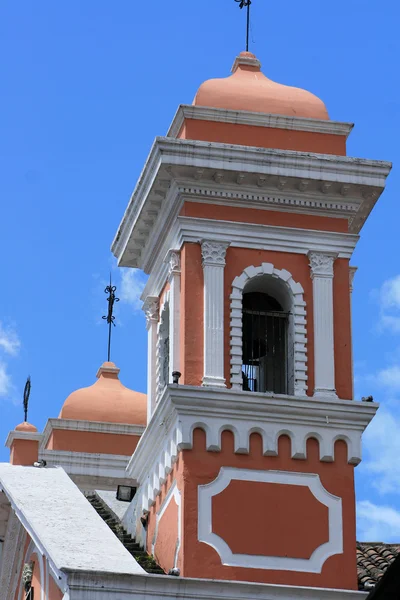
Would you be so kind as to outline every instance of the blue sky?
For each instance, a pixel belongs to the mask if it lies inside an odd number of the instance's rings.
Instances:
[[[137,390],[146,391],[146,331],[137,296],[144,280],[140,273],[117,271],[109,247],[155,135],[164,135],[179,103],[190,103],[199,85],[207,78],[228,75],[235,55],[243,49],[245,15],[232,0],[203,1],[185,0],[165,1],[43,0],[39,2],[3,0],[0,7],[0,193],[2,210],[0,243],[2,290],[0,306],[0,439],[23,420],[21,401],[26,375],[33,377],[29,420],[41,429],[48,417],[56,417],[65,398],[73,389],[93,383],[98,366],[106,359],[107,331],[101,316],[107,312],[103,290],[111,268],[121,301],[118,305],[112,357],[120,366],[123,383]],[[360,539],[400,540],[400,314],[399,209],[398,202],[400,152],[398,143],[400,112],[398,67],[400,59],[399,10],[396,0],[337,0],[323,3],[319,0],[276,2],[253,0],[251,47],[263,64],[263,73],[280,82],[309,89],[325,101],[332,119],[356,122],[348,144],[348,155],[394,161],[387,189],[363,230],[352,264],[358,266],[353,295],[354,348],[357,396],[372,394],[383,405],[364,439],[364,463],[356,470]],[[8,450],[0,448],[0,460],[8,460]]]

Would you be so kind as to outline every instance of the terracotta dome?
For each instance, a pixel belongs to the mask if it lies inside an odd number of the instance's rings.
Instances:
[[[268,79],[261,71],[261,65],[255,55],[249,52],[242,52],[236,59],[232,70],[233,74],[229,77],[222,79],[212,79],[207,81],[200,86],[193,103],[195,105],[226,109],[278,114],[288,116],[328,120],[329,116],[324,103],[316,96],[305,90],[280,84]]]
[[[27,422],[23,422],[15,427],[15,431],[28,432],[36,432],[38,431],[36,427],[33,425]]]
[[[120,381],[118,375],[120,371],[113,362],[104,362],[97,374],[98,379],[93,385],[78,390],[69,395],[64,404],[58,418],[68,419],[133,424],[145,426],[147,422],[147,399],[146,394],[135,392],[125,387]]]

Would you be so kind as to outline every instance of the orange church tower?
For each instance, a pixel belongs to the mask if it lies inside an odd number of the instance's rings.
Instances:
[[[157,137],[112,246],[120,266],[143,269],[150,276],[143,295],[148,331],[148,375],[147,426],[126,470],[139,489],[128,511],[128,525],[164,569],[179,568],[181,576],[357,590],[355,521],[354,468],[361,460],[361,435],[377,410],[377,404],[353,401],[350,288],[355,268],[348,266],[363,224],[383,190],[390,167],[389,163],[346,157],[346,141],[353,125],[330,120],[324,103],[309,92],[274,83],[262,74],[258,59],[246,51],[236,58],[230,78],[208,81],[201,86],[192,105],[180,106],[166,137]]]

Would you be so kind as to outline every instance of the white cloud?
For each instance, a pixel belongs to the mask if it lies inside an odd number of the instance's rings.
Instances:
[[[393,390],[400,389],[400,365],[393,365],[379,371],[377,375],[377,379],[380,384],[384,386]]]
[[[367,500],[357,502],[357,536],[360,541],[367,541],[371,542],[376,541],[395,542],[400,538],[400,512],[390,506],[374,504]]]
[[[398,458],[400,455],[400,419],[396,415],[381,407],[373,420],[363,435],[363,447],[365,451],[365,457],[360,467],[361,472],[368,473],[369,480],[374,488],[381,494],[393,493],[400,494],[400,462]]]
[[[140,270],[131,268],[132,269],[122,269],[121,276],[121,285],[119,294],[120,300],[128,304],[136,311],[140,310],[142,305],[140,298],[145,286],[144,277]]]
[[[13,387],[10,376],[7,372],[7,367],[4,362],[0,361],[0,397],[9,398]]]
[[[381,309],[380,314],[380,327],[389,330],[393,333],[400,333],[400,275],[398,275],[385,281],[382,285],[379,291],[374,290],[372,294],[380,304]]]
[[[0,348],[6,353],[10,355],[14,355],[18,354],[21,344],[17,334],[15,330],[11,327],[5,327],[0,321]]]

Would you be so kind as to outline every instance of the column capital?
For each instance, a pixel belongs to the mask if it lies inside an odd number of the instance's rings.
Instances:
[[[328,253],[311,251],[307,254],[310,261],[309,265],[311,269],[311,278],[318,277],[333,278],[333,265],[338,255],[337,253]]]
[[[354,277],[358,268],[359,267],[350,266],[349,269],[349,277],[350,293],[352,293],[353,289],[353,283]]]
[[[170,249],[165,257],[165,261],[168,265],[168,278],[175,274],[180,274],[181,270],[181,251],[176,249]]]
[[[147,324],[148,328],[152,321],[153,322],[158,322],[159,318],[159,297],[148,296],[144,302],[143,307],[143,311],[145,312]]]
[[[229,246],[229,242],[224,242],[213,240],[205,240],[201,240],[202,258],[202,262],[203,266],[218,266],[225,267],[225,261],[226,251]]]

